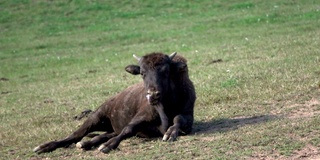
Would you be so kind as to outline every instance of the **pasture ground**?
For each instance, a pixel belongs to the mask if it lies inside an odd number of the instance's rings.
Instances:
[[[320,153],[320,33],[320,1],[312,0],[271,0],[267,1],[259,0],[237,1],[233,0],[165,1],[152,0],[148,1],[132,0],[117,1],[75,0],[36,1],[32,0],[10,1],[0,0],[0,159],[146,159],[320,159]],[[95,150],[85,152],[77,149],[73,145],[68,148],[59,149],[51,153],[38,155],[32,152],[33,148],[44,142],[65,137],[77,128],[82,122],[72,118],[86,109],[95,109],[108,98],[130,85],[141,81],[139,76],[135,77],[123,71],[125,66],[137,62],[132,58],[132,54],[142,55],[154,51],[169,53],[176,51],[187,58],[191,77],[194,83],[197,93],[194,130],[191,135],[180,137],[176,142],[166,143],[158,139],[147,139],[133,138],[123,141],[117,150],[105,155]]]

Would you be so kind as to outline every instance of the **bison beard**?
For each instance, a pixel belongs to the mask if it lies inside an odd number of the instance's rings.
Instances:
[[[134,75],[141,75],[144,81],[129,87],[118,94],[112,97],[104,103],[93,113],[87,119],[80,128],[66,138],[56,141],[45,143],[35,148],[34,152],[39,153],[50,152],[58,148],[65,147],[75,143],[77,147],[86,150],[99,146],[97,150],[106,153],[117,148],[122,140],[133,136],[148,137],[156,137],[163,136],[163,141],[173,141],[177,139],[178,134],[187,134],[191,132],[193,123],[194,104],[196,99],[194,87],[188,76],[187,60],[175,52],[169,56],[162,53],[154,53],[148,54],[142,57],[134,56],[138,61],[140,65],[130,65],[125,68],[126,71]],[[90,140],[80,142],[82,138],[94,131],[103,131],[103,133],[94,137]]]

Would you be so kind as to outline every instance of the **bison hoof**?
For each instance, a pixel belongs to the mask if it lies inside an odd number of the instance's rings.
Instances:
[[[82,142],[78,142],[77,144],[76,142],[76,147],[81,149],[82,147],[83,149],[83,143]]]
[[[169,138],[169,136],[165,134],[166,135],[164,135],[162,140],[165,141],[167,141]]]
[[[176,137],[168,136],[169,135],[164,135],[162,141],[165,141],[172,142],[176,140]]]
[[[32,150],[38,154],[46,152],[50,152],[56,149],[58,145],[58,142],[52,141],[53,142],[46,143],[41,145],[34,148],[34,149]]]
[[[32,150],[37,153],[38,153],[39,150],[40,152],[41,147],[39,146],[36,147]]]
[[[171,126],[164,135],[162,140],[164,141],[168,141],[171,142],[176,140],[178,136],[178,128],[175,126]]]
[[[92,145],[88,142],[78,142],[77,144],[76,142],[76,147],[80,149],[87,150],[91,150],[92,149]]]
[[[109,153],[112,149],[107,146],[103,145],[100,145],[98,149],[99,151],[105,153]]]

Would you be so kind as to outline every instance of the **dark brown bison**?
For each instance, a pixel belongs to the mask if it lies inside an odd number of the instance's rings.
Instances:
[[[163,136],[163,141],[171,141],[176,140],[178,134],[187,134],[191,132],[193,123],[194,105],[196,98],[194,87],[188,76],[187,60],[175,52],[168,56],[162,53],[151,53],[140,58],[134,55],[140,65],[130,65],[125,68],[126,71],[134,75],[140,74],[143,79],[143,83],[139,83],[129,87],[120,93],[112,97],[104,103],[93,113],[92,113],[79,129],[64,139],[56,141],[52,141],[41,145],[35,148],[34,152],[38,153],[49,152],[61,147],[65,147],[77,142],[76,147],[88,150],[99,145],[101,146],[97,149],[105,153],[111,150],[116,149],[122,140],[133,136],[152,137]],[[88,134],[94,131],[103,131],[105,132],[94,137],[88,141],[78,142]]]

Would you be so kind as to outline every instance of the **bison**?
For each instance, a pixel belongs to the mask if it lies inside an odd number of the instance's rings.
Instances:
[[[61,140],[53,141],[37,146],[33,151],[39,154],[46,152],[50,152],[58,148],[65,147],[77,142],[76,147],[86,150],[99,146],[97,150],[106,153],[117,148],[122,140],[133,136],[146,137],[158,137],[163,136],[162,141],[174,141],[179,134],[185,135],[191,132],[194,119],[194,107],[196,96],[194,86],[188,75],[187,60],[175,52],[169,55],[161,53],[151,53],[141,57],[133,55],[138,61],[139,65],[130,65],[125,68],[126,71],[134,75],[142,75],[143,82],[131,86],[106,101],[95,111],[87,118],[80,128],[67,137]],[[103,131],[103,133],[94,137],[88,141],[81,141],[83,137],[94,131]]]

